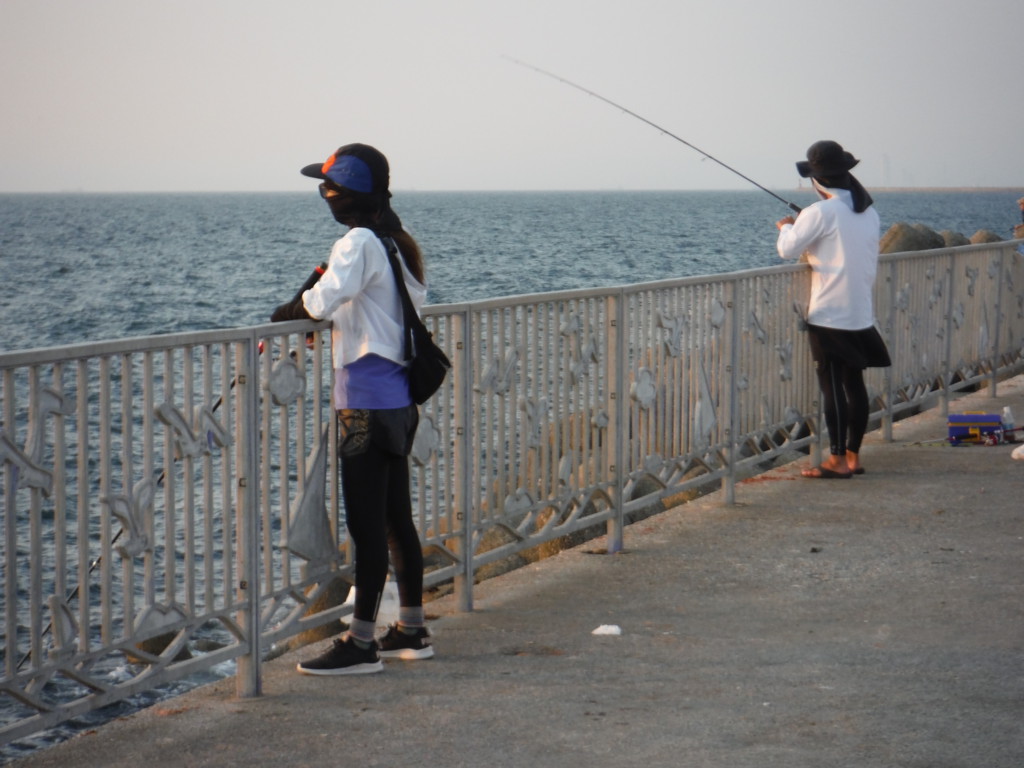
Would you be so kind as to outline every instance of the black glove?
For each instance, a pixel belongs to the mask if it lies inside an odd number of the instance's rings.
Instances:
[[[324,261],[313,271],[295,295],[290,301],[276,307],[271,316],[271,322],[280,322],[303,319],[313,319],[305,309],[302,299],[303,294],[314,286],[327,269],[327,265]]]
[[[272,322],[281,322],[293,320],[308,319],[312,319],[311,315],[307,311],[303,303],[300,295],[297,300],[293,300],[280,305],[273,311],[270,318]]]

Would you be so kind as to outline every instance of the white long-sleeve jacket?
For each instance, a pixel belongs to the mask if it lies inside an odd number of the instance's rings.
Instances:
[[[860,214],[854,212],[851,195],[847,190],[827,189],[831,196],[804,209],[793,224],[785,224],[780,229],[777,245],[778,254],[785,259],[796,259],[806,252],[812,269],[811,295],[808,310],[808,322],[814,325],[845,330],[861,330],[874,325],[873,292],[878,260],[880,219],[873,205]]]
[[[335,368],[341,368],[368,354],[374,354],[404,365],[403,315],[400,298],[384,245],[372,230],[356,227],[334,243],[326,271],[314,287],[303,293],[303,304],[312,317],[318,319],[330,318],[332,322],[332,351]],[[414,278],[399,257],[405,283],[414,307],[418,313],[426,298],[426,287]]]

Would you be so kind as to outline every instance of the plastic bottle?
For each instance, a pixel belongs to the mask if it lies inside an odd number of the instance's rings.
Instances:
[[[1015,426],[1014,417],[1010,406],[1005,406],[1002,411],[1002,418],[1001,418],[1004,437],[1008,439],[1012,439]]]

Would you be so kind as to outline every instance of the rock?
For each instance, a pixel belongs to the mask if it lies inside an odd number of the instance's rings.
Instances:
[[[969,242],[972,244],[977,244],[1001,242],[1002,238],[989,230],[978,230],[975,234],[970,237]]]
[[[946,247],[956,247],[970,244],[970,240],[966,236],[961,233],[948,230],[942,230],[939,234],[943,237]]]
[[[911,251],[916,251],[943,248],[947,245],[942,236],[924,225],[920,224],[911,225],[904,222],[896,222],[882,237],[880,243],[880,253],[884,254]]]
[[[339,634],[347,629],[348,625],[339,619],[335,619],[327,623],[304,631],[286,640],[270,649],[265,658],[269,660],[277,657],[289,651]],[[317,599],[312,601],[305,615],[313,615],[321,611],[329,609],[345,603],[352,585],[349,581],[336,576],[327,586]]]
[[[160,657],[177,638],[178,632],[168,632],[136,644],[137,648],[145,653]],[[129,651],[125,650],[125,657],[132,664],[144,665],[149,663],[147,658],[134,655]],[[175,657],[174,661],[179,662],[191,659],[192,655],[186,643],[179,651]]]

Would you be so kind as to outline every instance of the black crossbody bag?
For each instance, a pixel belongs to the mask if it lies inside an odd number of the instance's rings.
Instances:
[[[430,333],[417,314],[409,296],[401,268],[398,262],[398,249],[392,238],[382,238],[395,279],[402,304],[404,321],[404,357],[409,364],[407,369],[411,396],[417,405],[422,404],[432,397],[444,381],[451,364],[444,352],[435,344]]]

